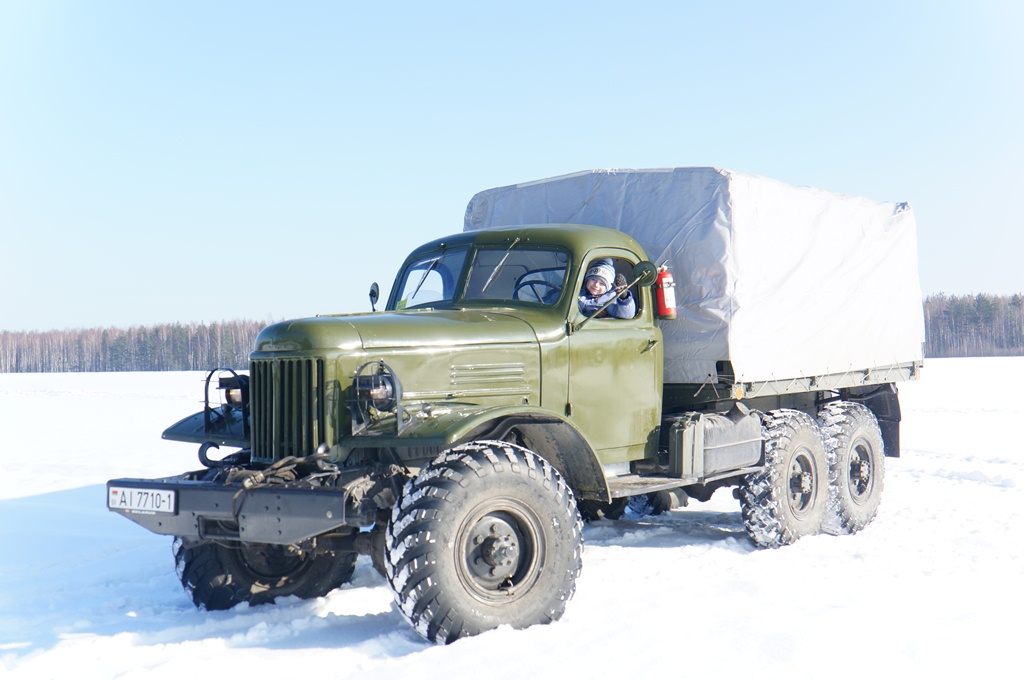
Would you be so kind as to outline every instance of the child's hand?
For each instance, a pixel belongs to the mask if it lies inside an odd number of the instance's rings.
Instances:
[[[620,293],[619,299],[624,300],[628,297],[627,282],[623,274],[618,274],[615,279],[615,284],[614,289]]]

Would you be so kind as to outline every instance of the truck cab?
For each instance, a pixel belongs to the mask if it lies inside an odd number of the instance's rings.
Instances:
[[[427,404],[430,398],[445,403],[465,401],[537,408],[549,419],[564,420],[579,433],[580,444],[605,465],[644,457],[650,452],[651,436],[660,424],[661,390],[661,334],[655,320],[650,288],[633,273],[646,258],[642,249],[632,238],[613,230],[576,225],[505,228],[462,234],[428,243],[412,253],[401,270],[387,307],[388,312],[417,312],[427,318],[454,313],[458,319],[435,344],[417,334],[416,364],[399,369],[413,409]],[[633,284],[630,293],[637,302],[634,318],[585,317],[577,303],[590,262],[610,258],[619,274]],[[501,336],[503,324],[514,324],[525,331],[529,350],[516,349],[519,338]],[[460,337],[473,339],[478,357],[461,347],[457,357],[450,349],[463,341]],[[422,367],[440,353],[439,375],[425,375]],[[490,324],[494,331],[481,333],[478,327],[462,325],[468,317]],[[453,389],[463,384],[460,396]],[[439,396],[438,387],[449,392]]]

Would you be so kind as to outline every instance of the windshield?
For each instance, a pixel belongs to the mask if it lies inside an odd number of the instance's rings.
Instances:
[[[406,268],[398,285],[398,294],[395,308],[399,310],[424,305],[451,302],[455,295],[455,289],[467,255],[467,249],[459,249],[449,251],[432,253],[412,263]]]
[[[468,300],[499,300],[529,302],[552,305],[559,299],[566,277],[569,261],[568,253],[558,250],[532,249],[517,249],[518,240],[507,248],[488,248],[477,250],[470,270],[464,298]]]

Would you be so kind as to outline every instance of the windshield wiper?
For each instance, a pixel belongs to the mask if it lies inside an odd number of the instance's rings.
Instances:
[[[410,300],[414,300],[429,274],[433,270],[440,260],[440,256],[432,260],[427,268],[424,272],[413,293],[409,298]]]
[[[481,290],[481,295],[485,293],[490,285],[494,280],[503,267],[513,248],[520,242],[520,238],[516,237],[504,254],[502,258],[493,271]]]

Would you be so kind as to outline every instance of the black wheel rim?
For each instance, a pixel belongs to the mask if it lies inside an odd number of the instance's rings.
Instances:
[[[814,508],[818,484],[817,472],[812,452],[805,448],[799,448],[792,456],[787,475],[788,497],[789,506],[794,517],[798,519],[802,519],[810,514]]]
[[[873,452],[869,443],[863,439],[858,439],[851,448],[847,479],[851,499],[858,504],[863,504],[870,498],[873,488],[874,481]]]
[[[468,592],[480,601],[489,604],[498,604],[512,602],[523,596],[536,582],[542,571],[546,546],[540,518],[526,505],[514,499],[490,499],[467,516],[460,526],[456,536],[456,567],[459,578]]]

